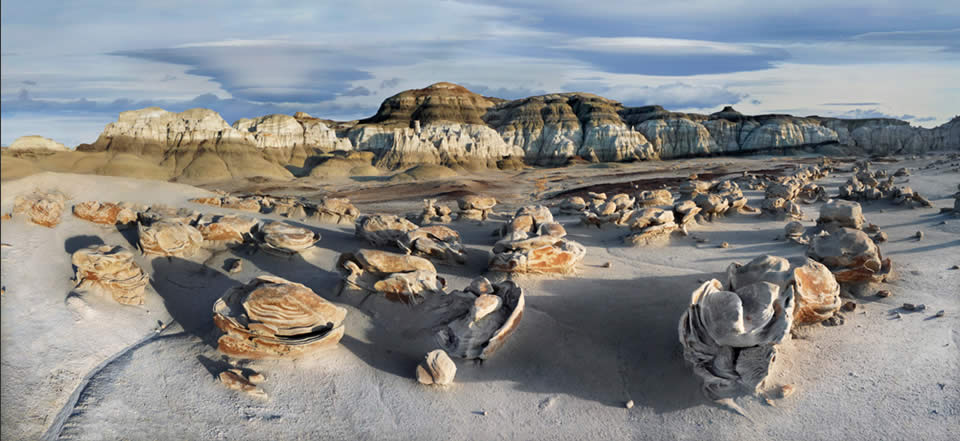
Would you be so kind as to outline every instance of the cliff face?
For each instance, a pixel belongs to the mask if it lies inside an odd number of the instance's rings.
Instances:
[[[174,173],[202,173],[189,168],[198,160],[218,175],[241,176],[252,172],[274,176],[290,176],[281,166],[303,167],[312,154],[337,150],[374,152],[376,165],[393,168],[422,163],[440,164],[471,163],[492,166],[505,156],[521,157],[530,164],[563,164],[574,156],[596,161],[640,160],[757,152],[768,150],[832,146],[869,154],[900,154],[960,148],[960,122],[957,118],[935,129],[916,128],[900,120],[882,119],[854,120],[783,115],[746,116],[729,107],[709,115],[670,112],[658,106],[626,107],[615,101],[587,93],[551,94],[510,101],[481,96],[453,83],[438,83],[426,88],[402,92],[385,100],[375,115],[361,121],[337,122],[315,118],[303,113],[237,120],[231,127],[213,111],[198,108],[175,114],[156,108],[121,113],[119,121],[109,124],[95,144],[80,146],[78,150],[132,153],[155,159]],[[253,161],[261,171],[254,170],[235,161]]]

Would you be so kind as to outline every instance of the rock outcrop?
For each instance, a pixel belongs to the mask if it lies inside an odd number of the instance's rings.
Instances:
[[[57,152],[65,152],[70,150],[63,144],[55,141],[51,139],[35,135],[29,135],[20,137],[13,141],[8,148],[13,151],[32,151],[40,153],[44,152],[48,152],[52,153]]]
[[[320,240],[320,234],[312,231],[283,222],[272,222],[260,229],[259,234],[262,248],[267,251],[284,256],[288,256],[300,253],[311,247]]]
[[[139,305],[144,303],[144,291],[150,279],[133,259],[133,253],[119,246],[96,245],[75,251],[72,257],[72,263],[76,269],[75,278],[77,288],[98,290],[108,294],[119,303],[131,305]]]
[[[119,224],[124,225],[131,224],[137,221],[137,212],[132,208],[124,204],[120,204],[108,202],[90,201],[85,201],[74,205],[72,210],[75,217],[103,225],[113,226]]]
[[[339,258],[336,267],[342,278],[341,292],[351,292],[368,294],[373,293],[381,295],[389,300],[409,304],[418,304],[430,295],[443,294],[444,278],[438,277],[434,265],[428,260],[420,257],[375,250],[360,250],[355,252],[342,254]]]
[[[192,257],[203,244],[203,237],[200,231],[188,224],[182,222],[167,220],[160,220],[149,225],[139,224],[138,229],[140,249],[144,254],[171,257]]]
[[[447,296],[450,301],[449,308],[455,318],[437,330],[436,338],[441,347],[453,356],[469,359],[487,359],[505,343],[507,339],[516,329],[523,315],[525,303],[523,290],[511,280],[494,284],[485,278],[479,277],[472,281],[470,285],[461,291],[454,291]]]
[[[243,359],[296,358],[323,348],[335,346],[344,334],[343,321],[347,313],[345,309],[325,300],[306,286],[273,276],[260,276],[247,284],[229,289],[213,306],[214,323],[224,334],[218,338],[218,350],[229,356]]]

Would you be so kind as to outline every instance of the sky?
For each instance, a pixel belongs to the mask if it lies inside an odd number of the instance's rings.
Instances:
[[[175,112],[202,106],[219,112],[229,124],[239,118],[303,111],[322,118],[350,120],[374,115],[382,100],[401,91],[443,81],[459,83],[478,93],[509,99],[554,92],[592,92],[629,105],[659,104],[671,110],[712,113],[729,104],[746,114],[781,113],[843,117],[896,117],[927,128],[942,124],[960,112],[960,1],[814,0],[804,2],[769,0],[692,0],[617,2],[594,0],[436,1],[353,0],[348,2],[270,1],[95,0],[80,2],[33,0],[0,2],[0,143],[7,145],[19,136],[40,134],[71,146],[94,141],[105,125],[116,120],[118,112],[156,105]]]

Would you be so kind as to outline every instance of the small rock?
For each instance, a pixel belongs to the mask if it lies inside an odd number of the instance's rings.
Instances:
[[[915,238],[918,240],[922,240],[924,235],[922,231],[917,231],[915,234]]]
[[[267,394],[252,382],[245,378],[240,374],[238,369],[230,369],[219,374],[219,378],[222,383],[230,389],[235,390],[242,391],[259,398],[267,399]]]
[[[250,375],[247,378],[251,383],[255,384],[259,384],[265,381],[265,377],[263,374],[259,373],[254,373]]]
[[[902,315],[898,312],[896,313],[895,313],[894,317],[897,319],[902,319]]]
[[[836,312],[833,316],[822,322],[823,326],[839,326],[845,324],[845,318],[840,312]]]
[[[456,373],[456,365],[449,357],[445,351],[438,349],[428,353],[422,363],[418,365],[415,372],[417,380],[422,384],[429,385],[434,384],[444,386],[452,383]]]
[[[729,248],[729,243],[724,241],[718,246],[721,248]]]
[[[604,268],[610,268],[612,267],[612,263],[608,261],[609,262],[605,262],[602,266]]]
[[[945,310],[939,310],[933,317],[940,318],[945,316]]]
[[[904,303],[902,306],[903,309],[909,311],[921,311],[925,310],[926,306],[924,304],[920,304]]]
[[[849,312],[854,311],[858,305],[854,302],[850,301],[843,303],[842,308],[843,310]]]
[[[880,232],[873,236],[873,237],[874,242],[880,243],[885,242],[888,240],[888,236],[886,232]]]
[[[891,292],[888,290],[881,290],[876,293],[877,296],[882,298],[886,298],[891,296]]]
[[[625,403],[625,407],[628,409],[632,409],[634,406],[634,401],[632,400],[630,400]]]
[[[954,270],[960,270],[960,265],[954,265],[949,269]]]
[[[796,392],[796,387],[788,384],[789,385],[784,385],[780,387],[779,392],[779,398],[784,399],[782,398],[786,398],[790,396]]]
[[[229,273],[238,273],[242,271],[242,260],[240,259],[234,259],[229,268]]]

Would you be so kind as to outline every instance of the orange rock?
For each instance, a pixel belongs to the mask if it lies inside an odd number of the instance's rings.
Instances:
[[[20,196],[16,197],[12,213],[26,216],[29,221],[36,224],[51,228],[59,224],[62,212],[64,208],[64,203],[67,199],[63,194],[56,192],[48,193],[36,192],[28,196]]]
[[[147,226],[140,224],[138,231],[139,235],[139,242],[141,250],[144,254],[179,257],[191,257],[199,250],[203,242],[203,236],[196,228],[181,222],[159,221]]]
[[[134,261],[132,253],[119,246],[95,245],[76,251],[72,256],[72,262],[76,269],[75,280],[78,288],[100,290],[110,294],[117,303],[136,305],[143,304],[145,288],[150,279]]]
[[[132,209],[116,203],[93,201],[86,201],[73,205],[73,212],[74,216],[95,223],[112,226],[118,224],[129,224],[137,221],[137,213]]]

